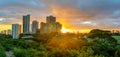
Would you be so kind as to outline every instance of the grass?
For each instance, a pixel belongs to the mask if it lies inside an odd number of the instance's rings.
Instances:
[[[118,44],[120,44],[120,36],[111,36],[116,39]]]

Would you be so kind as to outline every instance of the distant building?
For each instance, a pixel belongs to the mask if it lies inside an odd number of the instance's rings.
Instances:
[[[60,33],[62,28],[62,25],[58,22],[56,22],[56,17],[50,16],[49,15],[46,19],[46,23],[42,22],[41,21],[41,25],[40,29],[41,33],[50,33],[55,32]]]
[[[12,24],[12,35],[13,39],[18,39],[21,32],[21,25],[17,24]]]
[[[12,30],[7,30],[7,34],[10,35],[12,35]]]
[[[38,29],[38,24],[40,24],[36,21],[33,21],[32,24],[32,33],[36,33],[36,32]]]
[[[8,31],[5,30],[1,31],[1,34],[7,34],[7,32]]]
[[[41,28],[40,26],[40,32],[43,33],[48,33],[48,25],[45,23],[41,22],[41,26],[40,24]]]
[[[46,19],[47,23],[51,24],[49,23],[55,23],[56,21],[56,17],[51,16],[47,16]]]
[[[29,34],[30,32],[30,15],[25,15],[27,16],[23,16],[23,33],[25,34]]]

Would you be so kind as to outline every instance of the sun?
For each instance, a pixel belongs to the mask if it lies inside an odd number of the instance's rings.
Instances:
[[[69,31],[67,29],[63,28],[62,28],[61,32],[63,33],[67,33]]]
[[[63,33],[71,32],[72,31],[63,27],[61,31]]]

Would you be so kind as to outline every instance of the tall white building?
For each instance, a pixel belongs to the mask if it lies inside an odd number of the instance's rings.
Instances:
[[[27,16],[23,16],[23,33],[25,34],[29,34],[30,32],[30,15],[25,15]]]
[[[21,25],[17,24],[12,24],[12,35],[13,39],[18,39],[21,32]]]
[[[40,24],[36,21],[33,21],[32,24],[32,33],[36,33],[38,29],[38,24]]]

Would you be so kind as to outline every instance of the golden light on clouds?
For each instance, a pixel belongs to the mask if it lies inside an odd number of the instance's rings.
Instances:
[[[57,19],[56,18],[57,22],[60,22],[61,23],[63,27],[61,31],[64,33],[69,32],[76,32],[87,33],[91,30],[89,29],[85,29],[83,28],[87,28],[89,27],[82,26],[76,23],[76,20],[81,19],[79,20],[84,20],[90,16],[86,14],[83,14],[82,11],[80,15],[80,12],[76,12],[78,11],[70,8],[67,8],[67,7],[63,9],[62,8],[58,6],[59,7],[55,6],[51,6],[51,13],[55,15]]]
[[[64,33],[68,33],[66,32],[74,33],[72,32],[77,33],[77,32],[84,33],[88,33],[92,30],[90,29],[83,29],[77,30],[68,28],[62,27],[62,28],[61,32]]]
[[[0,31],[11,29],[11,25],[1,24],[0,25]]]
[[[92,30],[90,29],[82,29],[80,30],[79,31],[79,32],[84,33],[88,33]]]

